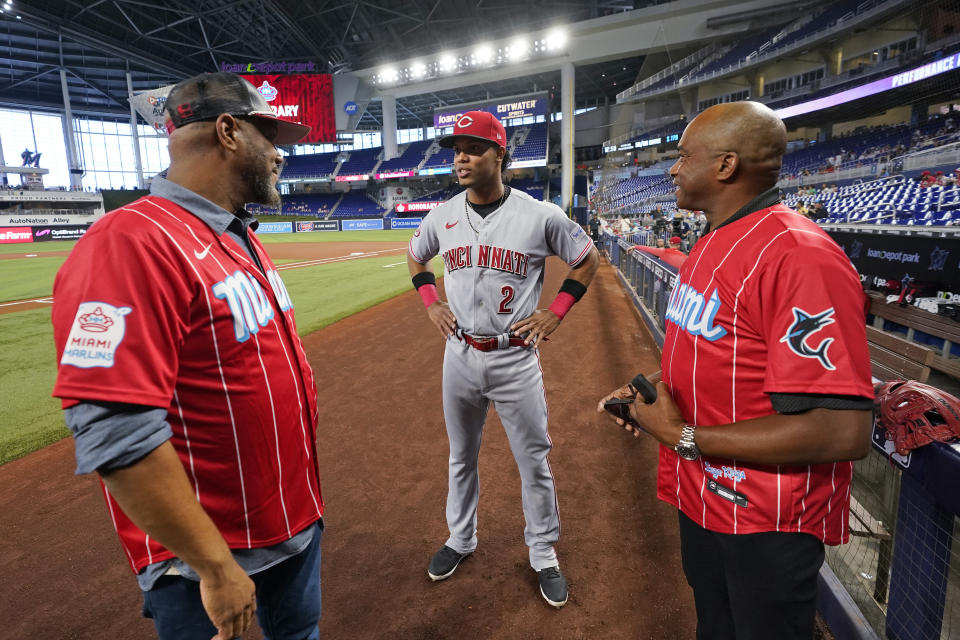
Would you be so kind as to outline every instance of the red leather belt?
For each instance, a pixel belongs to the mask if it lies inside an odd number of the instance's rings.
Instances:
[[[472,347],[483,352],[487,352],[500,349],[500,344],[498,337],[482,338],[476,338],[465,333],[461,332],[459,334],[466,343]],[[511,336],[508,342],[508,346],[518,346],[523,347],[530,346],[525,344],[523,338]]]

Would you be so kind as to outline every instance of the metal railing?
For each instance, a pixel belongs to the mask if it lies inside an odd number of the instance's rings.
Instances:
[[[687,69],[717,51],[717,43],[711,43],[651,76],[623,91],[617,94],[617,102],[624,98],[636,93],[666,77],[683,69]]]
[[[647,98],[683,87],[693,86],[779,57],[792,50],[801,49],[871,19],[892,7],[904,3],[904,0],[871,1],[860,4],[857,11],[846,15],[822,29],[781,47],[771,46],[766,43],[761,44],[756,51],[750,53],[736,62],[705,74],[701,74],[690,78],[681,78],[675,83],[646,93],[639,97]],[[617,103],[622,102],[618,96]]]

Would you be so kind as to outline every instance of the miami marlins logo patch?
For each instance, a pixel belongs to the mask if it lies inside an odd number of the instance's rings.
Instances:
[[[824,327],[834,322],[833,315],[835,311],[832,307],[817,314],[812,314],[793,306],[794,321],[779,342],[785,342],[794,353],[802,357],[811,358],[816,358],[824,368],[831,371],[837,369],[828,358],[827,350],[835,338],[825,338],[817,347],[813,348],[807,344],[809,338]]]
[[[117,350],[124,338],[126,316],[132,312],[132,308],[127,306],[118,307],[101,301],[89,301],[80,303],[60,361],[62,365],[70,365],[80,368],[102,367],[107,368],[113,367]]]

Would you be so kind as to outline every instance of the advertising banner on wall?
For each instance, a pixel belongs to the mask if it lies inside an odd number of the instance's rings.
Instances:
[[[451,174],[453,170],[452,166],[444,166],[440,167],[435,167],[427,168],[419,170],[418,175],[434,175]]]
[[[444,203],[441,201],[417,201],[415,202],[400,203],[396,205],[396,210],[398,213],[413,212],[427,212]]]
[[[342,231],[357,230],[383,230],[383,218],[377,218],[375,219],[364,219],[342,220]]]
[[[262,61],[260,62],[222,62],[219,71],[226,72],[244,74],[270,74],[293,73],[313,73],[319,70],[316,63],[312,62],[290,61]]]
[[[338,231],[339,227],[336,220],[320,220],[318,221],[305,221],[296,223],[296,232],[302,232],[331,231]]]
[[[390,229],[414,229],[418,228],[423,218],[390,218]]]
[[[336,141],[336,130],[333,97],[332,78],[331,74],[275,75],[246,75],[242,76],[254,85],[278,117],[295,121],[313,127],[303,143],[332,143]]]
[[[33,242],[33,235],[31,227],[0,227],[0,244],[17,243],[28,243]]]
[[[890,234],[861,233],[841,231],[828,231],[829,235],[839,244],[862,276],[887,280],[900,280],[908,275],[919,282],[939,282],[946,286],[955,286],[960,279],[960,251],[955,240],[950,239]]]
[[[548,108],[548,98],[546,94],[535,94],[522,96],[476,105],[461,105],[452,110],[448,107],[434,112],[434,128],[452,127],[458,119],[467,111],[486,111],[491,113],[501,120],[541,115],[547,116]]]
[[[0,226],[34,226],[57,225],[78,225],[91,224],[101,217],[93,213],[87,214],[72,214],[54,215],[12,214],[0,214]]]
[[[257,234],[272,233],[293,233],[293,222],[260,222],[256,232]]]
[[[78,240],[85,234],[90,225],[75,225],[73,226],[32,226],[33,242],[39,242],[65,240],[65,241]]]
[[[403,177],[410,177],[415,175],[417,171],[411,170],[407,170],[405,171],[394,171],[379,173],[374,174],[374,177],[379,180],[380,179],[387,179]]]

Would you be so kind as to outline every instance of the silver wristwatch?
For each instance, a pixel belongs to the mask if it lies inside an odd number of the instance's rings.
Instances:
[[[694,425],[685,424],[682,429],[680,440],[674,449],[681,458],[692,461],[697,460],[700,456],[700,451],[696,444],[694,439],[695,427]]]

